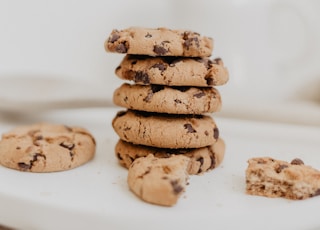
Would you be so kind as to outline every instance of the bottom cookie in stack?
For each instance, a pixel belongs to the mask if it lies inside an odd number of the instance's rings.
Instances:
[[[158,158],[169,158],[175,155],[182,155],[190,158],[190,161],[188,169],[188,174],[193,175],[202,174],[215,168],[218,167],[223,160],[225,152],[225,143],[223,139],[219,138],[216,143],[212,145],[199,148],[183,148],[177,149],[159,148],[141,145],[138,145],[127,142],[120,139],[117,143],[115,147],[115,152],[118,160],[121,165],[126,168],[129,168],[134,161],[138,158],[145,157],[151,154]]]

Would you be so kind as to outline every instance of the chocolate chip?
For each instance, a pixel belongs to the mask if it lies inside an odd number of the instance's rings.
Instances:
[[[196,173],[200,174],[202,171],[201,166],[202,166],[204,162],[204,158],[202,157],[201,157],[196,160],[199,162],[200,162],[200,166],[198,172]]]
[[[286,165],[281,164],[279,165],[275,168],[275,170],[278,174],[279,173],[284,169],[289,167]]]
[[[203,91],[200,92],[193,95],[193,96],[197,98],[200,98],[206,95]]]
[[[291,163],[293,165],[304,165],[304,163],[301,159],[297,158],[296,158],[292,160]]]
[[[198,158],[197,161],[199,161],[201,166],[202,166],[204,162],[204,158],[202,157]]]
[[[122,43],[118,44],[115,50],[117,51],[115,52],[122,53],[126,53],[128,49],[127,48],[125,43]]]
[[[60,146],[66,148],[70,150],[72,150],[75,146],[73,143],[69,142],[65,142],[67,141],[60,143]]]
[[[207,130],[204,132],[207,137],[209,134],[209,132]]]
[[[135,83],[139,83],[148,84],[150,83],[150,79],[147,73],[146,73],[142,71],[139,71],[135,72],[135,74],[134,79]]]
[[[216,85],[215,84],[215,83],[212,77],[211,76],[209,77],[205,77],[206,83],[208,86]]]
[[[116,41],[120,38],[120,35],[117,33],[112,33],[108,40],[108,42],[114,43]]]
[[[149,33],[148,33],[144,36],[147,38],[151,38],[153,36]]]
[[[182,103],[182,101],[178,99],[175,99],[174,102],[178,104]]]
[[[28,164],[21,162],[18,163],[19,168],[23,170],[27,170],[31,169],[32,165],[31,167],[31,164]]]
[[[192,126],[191,124],[187,123],[188,124],[184,124],[184,128],[188,130],[186,131],[189,133],[196,133],[196,131]]]
[[[165,67],[167,66],[162,63],[157,63],[155,64],[150,68],[158,68],[161,72],[165,71],[167,67]]]
[[[191,36],[195,34],[193,34],[189,32],[185,32],[183,35],[183,39],[185,40],[184,45],[188,50],[192,44],[193,43],[198,47],[200,46],[198,37],[196,36]]]
[[[214,135],[213,133],[213,135],[215,139],[218,139],[219,137],[219,130],[216,126],[213,130]]]
[[[116,152],[118,153],[116,155],[119,160],[123,160],[123,158],[122,158],[120,153]]]
[[[32,167],[34,163],[34,162],[38,160],[38,157],[42,157],[42,158],[46,159],[46,156],[40,153],[35,153],[33,156],[32,160],[29,161],[29,164],[28,164],[24,162],[19,162],[18,165],[21,170],[30,170]]]
[[[161,46],[157,45],[155,45],[153,50],[154,54],[155,52],[156,54],[162,56],[160,55],[165,55],[168,51],[168,50]]]
[[[216,161],[214,155],[212,154],[210,155],[211,163],[209,170],[210,169],[214,169],[216,165]]]
[[[180,184],[179,186],[178,180],[173,180],[170,182],[173,188],[174,195],[175,193],[176,195],[182,192],[183,190],[183,188]]]

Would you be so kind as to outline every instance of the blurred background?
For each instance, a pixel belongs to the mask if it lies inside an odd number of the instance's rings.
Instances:
[[[221,57],[228,68],[230,76],[228,84],[218,88],[222,94],[223,108],[218,116],[232,117],[246,119],[266,120],[313,125],[320,125],[320,15],[320,0],[262,0],[258,1],[250,0],[164,0],[160,1],[146,0],[119,0],[115,1],[95,0],[50,0],[0,0],[0,113],[32,111],[54,107],[101,106],[113,106],[111,101],[113,90],[122,83],[113,73],[124,55],[106,53],[103,45],[112,29],[123,29],[131,26],[152,27],[163,27],[193,30],[214,39],[215,46],[212,58]]]

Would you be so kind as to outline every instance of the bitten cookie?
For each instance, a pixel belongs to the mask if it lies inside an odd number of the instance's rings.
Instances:
[[[162,114],[150,113],[139,111],[128,110],[126,111],[119,111],[114,119],[113,118],[112,124],[115,131],[122,140],[136,144],[144,145],[162,148],[197,148],[211,145],[215,143],[219,136],[219,131],[212,117],[204,115],[188,115]]]
[[[127,182],[131,191],[143,200],[150,203],[166,206],[171,206],[176,204],[179,198],[185,190],[189,177],[187,171],[189,163],[189,158],[182,156],[173,156],[170,158],[156,158],[151,154],[146,157],[142,157],[135,160],[128,170]]]
[[[166,28],[155,28],[157,29],[147,28],[132,27],[122,30],[113,30],[105,42],[105,47],[106,51],[120,53],[155,56],[174,56],[197,57],[207,57],[211,55],[213,48],[213,39],[208,37],[202,36],[198,33],[184,30],[173,30]]]
[[[115,90],[113,96],[113,101],[116,105],[130,109],[151,112],[178,114],[199,114],[216,112],[221,109],[221,97],[217,89],[210,87],[170,87],[162,85],[132,85],[125,83]]]
[[[156,84],[174,86],[198,86],[202,87],[224,85],[229,79],[229,74],[227,69],[224,65],[222,59],[218,58],[212,60],[208,58],[194,58],[172,57],[154,57],[139,55],[126,55],[120,64],[116,69],[115,72],[118,77],[125,80],[131,80],[138,84]]]
[[[151,154],[159,158],[169,158],[175,155],[182,155],[190,158],[190,164],[188,170],[189,175],[197,174],[201,174],[205,172],[209,171],[219,166],[223,160],[225,152],[225,143],[220,137],[214,145],[208,146],[200,148],[186,149],[168,149],[158,148],[140,145],[136,145],[120,140],[117,143],[115,147],[115,152],[119,162],[123,167],[129,168],[133,161],[138,158],[147,156],[147,155]]]
[[[93,158],[95,151],[96,144],[94,138],[86,129],[78,127],[69,127],[64,125],[44,123],[18,127],[2,135],[2,139],[0,142],[0,164],[6,167],[22,171],[39,172],[48,172],[61,171],[71,169],[81,165],[87,162]]]
[[[304,165],[303,161],[299,159],[293,159],[290,163],[266,157],[254,158],[248,160],[248,167],[246,171],[246,190],[248,194],[270,197],[283,197],[289,199],[297,200],[304,199],[318,195],[320,195],[320,171],[316,170],[309,166]]]

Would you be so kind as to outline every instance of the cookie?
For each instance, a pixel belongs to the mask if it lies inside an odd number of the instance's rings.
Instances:
[[[120,140],[117,143],[115,147],[115,153],[118,160],[121,165],[126,168],[129,168],[133,161],[138,158],[147,156],[151,154],[159,158],[169,158],[175,155],[182,155],[190,158],[190,165],[188,169],[188,172],[190,175],[199,174],[209,171],[219,166],[223,160],[225,152],[225,143],[220,137],[214,145],[208,146],[200,148],[186,149],[166,149],[140,145],[136,145]]]
[[[96,145],[94,137],[85,129],[80,127],[70,127],[58,124],[39,123],[37,124],[29,125],[17,127],[10,131],[2,135],[2,139],[0,142],[0,164],[6,167],[22,171],[37,172],[50,172],[61,171],[71,169],[81,165],[87,162],[93,158]]]
[[[211,55],[213,48],[213,38],[202,36],[198,33],[192,31],[182,30],[173,30],[166,28],[147,28],[131,27],[123,30],[113,30],[104,44],[106,51],[111,52],[133,54],[138,55],[161,56],[174,56],[197,57],[207,57]]]
[[[137,84],[156,84],[174,86],[197,86],[202,87],[223,85],[227,83],[229,79],[229,74],[227,69],[224,65],[222,59],[218,58],[214,59],[204,58],[165,57],[154,57],[139,55],[126,55],[115,71],[116,75],[121,79],[134,81]]]
[[[161,85],[132,85],[125,83],[115,90],[113,96],[113,101],[116,105],[130,109],[151,112],[178,114],[197,114],[210,113],[220,111],[221,105],[222,104],[220,95],[217,89],[210,87],[172,87]]]
[[[288,199],[297,200],[305,199],[313,196],[320,195],[320,171],[305,165],[301,159],[294,159],[291,163],[267,157],[263,157],[261,158],[253,158],[248,160],[248,167],[246,171],[246,193],[253,195],[257,195],[269,197],[283,197]]]
[[[119,111],[114,119],[113,118],[112,124],[115,131],[122,140],[136,144],[151,146],[161,148],[198,148],[211,145],[215,143],[219,136],[219,131],[212,117],[204,115],[187,115],[165,114],[150,113],[139,111],[128,110],[126,111]]]
[[[189,163],[189,158],[179,155],[168,158],[157,158],[150,154],[150,155],[136,159],[130,167],[129,166],[127,181],[130,190],[144,201],[154,204],[166,206],[172,206],[176,204],[179,198],[185,191],[189,177],[187,171]]]

